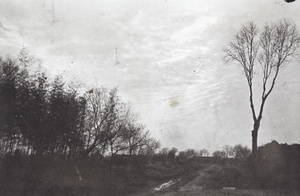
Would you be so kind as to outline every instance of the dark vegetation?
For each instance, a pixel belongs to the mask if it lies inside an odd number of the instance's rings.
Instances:
[[[56,194],[51,192],[55,190],[61,193],[67,193],[71,195],[78,189],[90,188],[85,186],[102,187],[101,191],[107,192],[116,190],[111,186],[112,182],[117,185],[119,180],[126,182],[125,178],[131,175],[141,175],[143,171],[138,169],[142,161],[138,159],[128,164],[124,170],[123,166],[117,167],[118,163],[115,157],[119,154],[151,156],[160,145],[150,134],[143,125],[137,122],[138,115],[133,112],[129,106],[121,102],[116,87],[110,90],[103,88],[95,88],[81,94],[77,89],[64,82],[62,76],[57,76],[53,81],[49,80],[46,73],[40,65],[35,71],[32,71],[36,61],[23,50],[17,59],[8,58],[0,58],[0,132],[1,182],[1,190],[3,195],[15,195],[19,194],[26,195],[43,195],[47,194],[39,190],[50,191],[49,195]],[[145,182],[140,179],[135,181],[139,184]],[[122,191],[131,186],[123,185]],[[119,178],[112,179],[117,173]],[[87,179],[94,183],[88,183]],[[97,183],[103,182],[102,186]]]
[[[285,144],[280,144],[273,140],[272,142],[258,148],[258,152],[256,160],[251,156],[245,158],[223,159],[223,168],[219,172],[213,171],[214,180],[217,186],[230,186],[242,189],[285,190],[294,191],[299,192],[300,178],[300,170],[299,166],[300,162],[300,145],[298,144],[289,145]]]
[[[116,87],[110,90],[103,88],[98,88],[92,89],[84,93],[79,93],[77,89],[69,85],[64,83],[62,77],[58,76],[51,82],[49,81],[46,73],[40,68],[33,73],[29,71],[33,62],[33,58],[28,57],[23,49],[18,59],[13,60],[10,58],[0,58],[0,95],[1,117],[0,125],[1,131],[0,135],[1,155],[7,154],[11,154],[17,150],[23,155],[42,155],[57,158],[61,157],[68,158],[87,156],[96,154],[100,156],[107,154],[114,155],[119,153],[138,154],[149,154],[153,153],[155,149],[159,147],[159,142],[150,137],[149,131],[145,131],[143,125],[137,122],[138,115],[133,112],[128,105],[122,103],[118,95]]]
[[[279,144],[275,141],[272,142],[261,147],[259,147],[259,151],[258,157],[259,155],[257,166],[258,164],[258,186],[262,186],[264,188],[274,188],[272,187],[291,189],[300,189],[300,179],[300,145],[298,144],[289,145],[285,144]]]
[[[256,160],[252,155],[247,153],[248,157],[235,156],[235,158],[226,158],[218,157],[224,167],[211,171],[216,186],[221,187],[235,187],[241,189],[262,189],[267,190],[272,189],[291,190],[299,191],[300,179],[300,170],[299,166],[300,162],[300,145],[298,144],[289,145],[285,144],[280,144],[274,141],[258,148],[258,152]]]

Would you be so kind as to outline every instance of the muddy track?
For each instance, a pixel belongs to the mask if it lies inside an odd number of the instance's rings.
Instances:
[[[221,168],[219,165],[213,164],[215,165],[211,165],[199,171],[198,172],[198,176],[181,187],[179,188],[179,192],[185,192],[199,190],[201,190],[206,187],[204,186],[206,185],[208,180],[210,179],[211,175],[212,172],[217,170],[221,170]]]

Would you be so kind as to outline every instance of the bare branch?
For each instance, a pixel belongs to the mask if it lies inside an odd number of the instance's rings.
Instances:
[[[226,62],[233,61],[237,61],[242,67],[248,83],[250,94],[250,106],[254,120],[256,119],[256,115],[254,106],[253,101],[253,95],[252,84],[254,69],[255,62],[259,48],[259,46],[256,40],[256,37],[258,33],[258,29],[254,23],[252,22],[248,22],[247,24],[243,25],[241,29],[239,31],[229,43],[229,47],[224,49]]]

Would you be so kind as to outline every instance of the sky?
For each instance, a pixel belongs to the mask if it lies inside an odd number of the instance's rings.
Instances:
[[[282,0],[191,0],[187,1],[179,0],[68,0],[43,0],[0,0],[0,56],[10,55],[15,57],[24,47],[40,61],[50,75],[62,74],[67,81],[77,80],[79,87],[85,89],[102,86],[107,88],[118,87],[121,99],[126,103],[130,103],[135,112],[140,114],[139,122],[146,125],[152,136],[160,140],[163,147],[175,147],[181,150],[189,148],[200,149],[207,148],[211,153],[226,144],[233,145],[241,143],[251,147],[251,138],[252,122],[247,84],[240,66],[236,62],[225,63],[223,59],[224,54],[222,50],[244,22],[253,21],[259,26],[285,18],[292,20],[300,27],[300,0],[287,4]],[[275,140],[281,143],[300,143],[300,76],[300,56],[295,56],[282,69],[274,90],[267,101],[258,138],[259,145]],[[257,105],[261,87],[257,83],[255,87],[255,102]],[[258,72],[254,77],[260,81]]]

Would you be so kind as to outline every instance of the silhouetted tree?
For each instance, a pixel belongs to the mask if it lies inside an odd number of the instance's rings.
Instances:
[[[224,147],[223,145],[223,150],[225,154],[225,158],[230,158],[234,156],[234,154],[233,147],[229,146],[230,145],[225,145]]]
[[[161,149],[159,153],[159,154],[167,156],[166,155],[168,154],[169,150],[169,148],[165,147]]]
[[[297,30],[296,25],[286,20],[282,20],[277,23],[265,25],[258,39],[259,28],[252,22],[250,22],[242,26],[242,27],[224,50],[226,54],[225,59],[228,61],[237,61],[243,68],[249,89],[250,97],[250,106],[252,114],[253,123],[252,138],[252,153],[255,155],[257,151],[257,138],[264,108],[266,101],[273,89],[281,67],[294,54],[300,43],[300,38]],[[261,68],[262,78],[262,86],[260,106],[258,112],[256,110],[254,105],[253,90],[253,80],[254,72],[258,73],[257,64],[259,64]]]
[[[18,126],[22,131],[23,136],[28,140],[29,144],[33,147],[33,151],[37,152],[39,154],[45,153],[49,146],[49,142],[48,138],[50,129],[49,130],[48,113],[47,90],[48,85],[46,73],[38,69],[35,76],[28,79],[27,81],[25,80],[19,87],[17,98],[18,117]]]
[[[146,144],[146,142],[149,133],[147,132],[144,133],[144,126],[141,124],[137,124],[138,115],[133,113],[130,107],[127,107],[125,115],[125,123],[123,128],[121,132],[121,137],[123,141],[125,146],[122,147],[126,148],[127,145],[127,148],[129,155],[136,154],[138,149],[139,148]]]
[[[81,131],[78,130],[79,118],[82,109],[81,102],[77,97],[76,91],[70,89],[67,91],[61,79],[56,79],[53,84],[49,84],[46,74],[40,66],[36,71],[29,73],[28,69],[34,64],[33,58],[28,55],[23,49],[17,59],[13,60],[11,58],[1,59],[0,63],[1,77],[0,83],[1,129],[2,133],[1,144],[5,146],[4,151],[7,149],[12,153],[15,148],[20,148],[28,153],[35,153],[44,154],[64,151],[66,155],[72,149],[77,149],[80,142],[79,143]]]
[[[109,147],[110,153],[112,157],[120,151],[126,150],[128,147],[124,142],[122,135],[126,125],[126,106],[122,103],[121,103],[117,94],[117,88],[113,88],[109,93],[108,100],[105,106],[104,111],[104,116],[107,116],[106,117],[103,124],[105,133],[107,137],[107,142]]]
[[[185,160],[195,157],[202,156],[206,155],[204,154],[209,152],[205,149],[204,148],[201,152],[203,153],[201,155],[199,151],[198,153],[195,149],[186,149],[188,150],[180,151],[178,154],[177,158],[181,161],[187,161]]]
[[[226,156],[224,151],[218,151],[220,150],[213,152],[212,156],[213,154],[213,157],[220,158],[227,158],[224,156]]]
[[[75,155],[79,151],[83,149],[83,133],[82,123],[83,117],[81,117],[83,110],[85,109],[80,97],[77,97],[77,92],[73,89],[67,89],[61,77],[56,77],[52,85],[52,89],[49,94],[49,101],[48,118],[50,130],[48,136],[48,140],[50,144],[50,148],[49,150],[52,155],[55,152],[66,155],[67,154],[71,156]]]
[[[150,137],[146,140],[146,144],[143,146],[139,147],[138,152],[138,154],[148,155],[149,156],[153,156],[156,152],[161,146],[160,142],[154,138]]]
[[[246,146],[240,145],[242,144],[238,144],[234,146],[233,149],[233,153],[235,158],[240,159],[244,159],[250,156],[251,154],[251,150]]]
[[[199,155],[196,150],[192,149],[188,149],[185,151],[187,158],[197,157]]]
[[[17,66],[16,61],[9,58],[0,58],[0,137],[3,147],[4,145],[3,153],[8,151],[12,152],[17,141],[19,134],[19,130],[15,128],[16,120],[16,96],[17,90],[16,85],[18,78],[19,67]]]
[[[169,150],[168,155],[169,160],[174,160],[177,152],[179,150],[177,148],[173,147],[173,148]]]
[[[199,152],[199,156],[201,157],[205,156],[209,156],[209,153],[207,149],[201,149]]]
[[[96,150],[102,154],[103,154],[106,149],[108,144],[107,137],[107,133],[104,127],[104,123],[109,114],[109,111],[105,112],[106,105],[108,101],[108,94],[107,89],[103,88],[96,88],[98,89],[93,89],[89,91],[84,95],[85,105],[85,120],[84,131],[85,129],[84,136],[85,150],[84,154],[87,155]]]
[[[147,144],[149,137],[149,132],[144,132],[144,126],[142,125],[137,125],[130,123],[129,122],[122,131],[122,136],[124,143],[126,143],[128,150],[129,155],[136,154],[137,154],[139,149],[140,149]]]
[[[18,58],[14,60],[10,58],[0,58],[0,145],[1,149],[0,154],[4,155],[7,151],[11,154],[17,149],[28,154],[51,155],[51,156],[58,155],[64,157],[68,156],[71,157],[84,154],[86,156],[95,153],[102,155],[106,153],[112,156],[121,152],[132,154],[153,154],[159,146],[159,142],[150,137],[150,131],[145,131],[145,127],[137,122],[138,115],[134,114],[129,107],[120,100],[116,88],[109,90],[102,88],[93,89],[86,92],[83,96],[79,96],[75,88],[66,84],[61,76],[57,76],[53,82],[49,82],[47,75],[40,65],[35,71],[29,71],[30,66],[35,63],[25,50],[22,50]]]

